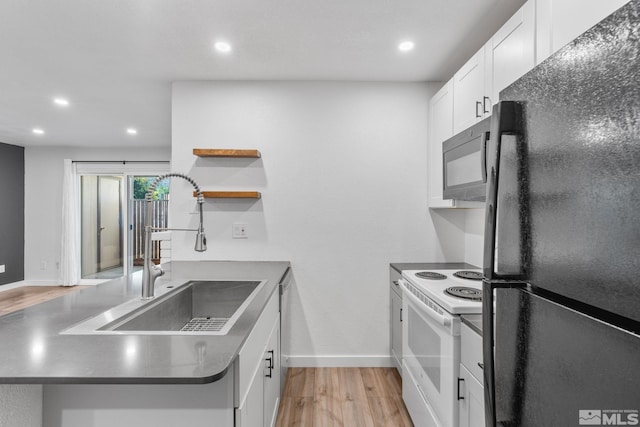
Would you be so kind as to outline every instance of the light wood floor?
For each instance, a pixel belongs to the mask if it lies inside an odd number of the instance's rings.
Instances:
[[[401,395],[401,378],[394,368],[289,368],[285,386],[280,405],[276,427],[304,426],[313,427],[335,427],[339,426],[350,427],[370,426],[377,427],[409,427],[413,426]]]
[[[78,290],[88,286],[74,286],[70,287],[58,286],[23,286],[18,288],[2,291],[0,286],[0,315],[4,315],[37,304],[47,301]]]

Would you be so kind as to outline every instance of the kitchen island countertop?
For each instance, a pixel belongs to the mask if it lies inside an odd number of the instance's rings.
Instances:
[[[49,383],[137,384],[210,383],[223,377],[229,369],[243,343],[289,266],[289,262],[266,261],[175,261],[162,266],[167,273],[156,281],[157,285],[172,283],[180,284],[192,280],[266,280],[267,282],[227,334],[223,336],[191,335],[60,335],[61,331],[118,305],[141,295],[141,273],[109,281],[0,317],[0,335],[4,344],[0,347],[0,383],[44,384]]]

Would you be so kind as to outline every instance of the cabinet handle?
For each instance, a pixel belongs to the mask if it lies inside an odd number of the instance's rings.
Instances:
[[[398,285],[399,287],[399,281],[397,280],[395,280],[391,282],[397,287]]]
[[[401,307],[400,312],[400,322],[403,322],[403,310]]]
[[[464,379],[462,378],[458,378],[457,381],[457,400],[464,400],[464,396],[460,396],[461,384],[461,382],[464,383]]]
[[[478,107],[480,107],[480,109],[483,109],[483,103],[479,101],[476,101],[476,118],[480,118],[482,117],[482,113],[480,113]]]
[[[491,113],[491,109],[490,111],[491,105],[491,100],[489,97],[485,96],[483,98],[483,113]],[[487,101],[489,101],[489,110],[487,107]]]
[[[272,373],[274,366],[273,362],[274,360],[274,350],[270,350],[267,352],[271,355],[269,357],[264,360],[269,362],[269,365],[266,367],[269,369],[269,373],[265,375],[266,377],[271,378],[272,378]]]
[[[484,364],[480,362],[478,362],[477,364],[483,371],[484,369]]]

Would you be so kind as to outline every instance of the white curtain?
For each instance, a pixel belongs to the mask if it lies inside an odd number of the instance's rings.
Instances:
[[[61,281],[63,286],[73,286],[78,284],[80,280],[80,214],[79,199],[78,194],[79,190],[78,177],[75,164],[69,159],[64,159],[64,168],[62,207],[61,266],[60,264]]]

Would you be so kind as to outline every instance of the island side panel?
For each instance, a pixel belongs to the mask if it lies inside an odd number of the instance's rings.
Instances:
[[[163,385],[73,384],[48,384],[44,386],[43,427],[128,427],[223,426],[234,427],[233,388],[233,375],[226,375],[217,382],[200,385],[169,384]]]

